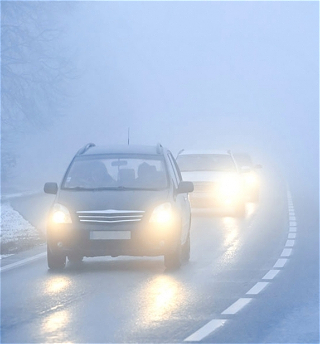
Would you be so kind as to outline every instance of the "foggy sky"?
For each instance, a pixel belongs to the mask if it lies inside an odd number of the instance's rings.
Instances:
[[[69,107],[64,117],[59,120],[51,131],[24,138],[21,142],[30,152],[29,147],[36,147],[20,164],[29,164],[43,173],[40,179],[59,181],[64,170],[75,152],[87,142],[106,145],[127,142],[127,130],[130,126],[130,143],[135,144],[153,144],[160,142],[176,153],[183,148],[219,149],[224,148],[249,151],[257,161],[271,158],[293,181],[302,175],[314,182],[318,181],[319,47],[319,4],[315,2],[221,2],[99,2],[75,2],[72,14],[64,19],[65,34],[61,46],[69,48],[80,75],[73,84]]]

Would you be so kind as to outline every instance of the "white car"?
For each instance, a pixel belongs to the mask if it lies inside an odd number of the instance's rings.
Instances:
[[[243,175],[234,158],[231,151],[203,150],[183,150],[179,152],[176,160],[181,171],[183,180],[188,181],[192,181],[194,185],[194,191],[190,196],[191,205],[194,207],[210,207],[219,210],[227,211],[230,214],[241,217],[245,215],[245,211],[246,197],[244,187],[245,187]]]

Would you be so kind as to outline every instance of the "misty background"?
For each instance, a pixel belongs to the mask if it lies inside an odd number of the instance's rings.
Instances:
[[[292,189],[310,194],[318,202],[319,153],[319,2],[250,2],[152,2],[80,2],[18,2],[1,2],[1,97],[2,101],[1,130],[2,190],[42,188],[45,181],[60,181],[65,170],[76,151],[86,143],[93,142],[98,145],[126,144],[130,127],[130,144],[155,144],[159,142],[168,147],[175,155],[182,149],[229,149],[248,152],[256,162],[282,173]]]

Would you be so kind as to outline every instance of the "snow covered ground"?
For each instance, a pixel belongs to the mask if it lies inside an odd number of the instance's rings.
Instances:
[[[1,252],[0,259],[4,258],[9,254],[16,252],[21,249],[28,248],[43,242],[43,238],[41,238],[38,230],[27,221],[16,211],[12,207],[9,202],[1,203],[1,219],[0,221],[1,225],[0,238],[1,248]]]

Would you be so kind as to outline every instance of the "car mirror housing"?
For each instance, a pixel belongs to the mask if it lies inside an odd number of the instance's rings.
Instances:
[[[48,194],[57,194],[58,190],[58,186],[57,183],[53,182],[47,182],[46,184],[45,182],[44,188],[44,192]]]
[[[179,187],[178,185],[177,192],[178,194],[183,193],[189,193],[194,191],[194,186],[192,182],[186,181],[182,181],[181,183],[180,181]]]

